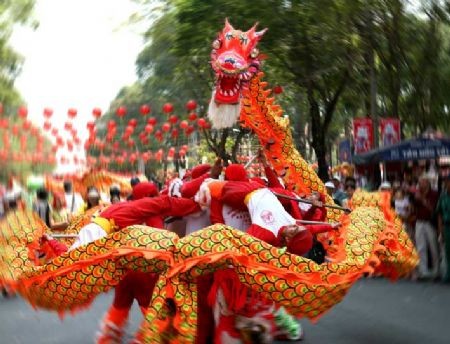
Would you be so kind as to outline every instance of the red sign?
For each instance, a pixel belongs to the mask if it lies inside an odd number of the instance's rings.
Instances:
[[[353,128],[354,150],[354,154],[360,154],[368,151],[373,148],[373,121],[369,118],[353,118]]]
[[[380,126],[381,138],[382,146],[389,146],[397,143],[400,142],[400,123],[399,119],[393,118],[384,118],[380,120]]]

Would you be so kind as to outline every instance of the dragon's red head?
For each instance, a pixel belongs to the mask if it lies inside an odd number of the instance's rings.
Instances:
[[[241,90],[245,85],[259,69],[260,63],[259,52],[256,46],[266,30],[256,31],[256,24],[249,30],[245,32],[239,30],[235,30],[230,23],[226,20],[224,28],[213,42],[211,56],[211,64],[216,74],[216,84],[214,94],[210,104],[209,115],[215,128],[229,127],[233,125],[239,113],[239,105]],[[225,113],[218,114],[221,110],[225,110]],[[226,109],[228,104],[234,107]],[[230,114],[236,112],[236,117]]]

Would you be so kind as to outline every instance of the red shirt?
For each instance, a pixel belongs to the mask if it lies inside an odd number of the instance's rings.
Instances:
[[[154,221],[153,217],[157,215],[162,218],[170,216],[183,216],[200,211],[201,209],[197,203],[189,199],[169,197],[170,196],[158,196],[160,197],[144,198],[139,200],[114,204],[103,211],[99,216],[108,219],[113,219],[116,226],[120,229],[129,226]]]

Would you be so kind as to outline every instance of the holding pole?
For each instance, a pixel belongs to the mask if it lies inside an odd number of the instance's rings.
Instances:
[[[292,200],[303,203],[313,205],[313,202],[311,201],[300,198],[297,198],[281,194],[274,192],[274,195],[278,197]],[[347,214],[351,213],[351,209],[339,206],[333,205],[323,204],[324,207],[334,209],[341,210],[345,212]]]

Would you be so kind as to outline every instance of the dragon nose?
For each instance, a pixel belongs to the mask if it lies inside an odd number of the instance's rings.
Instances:
[[[229,63],[233,65],[235,64],[236,60],[234,58],[230,57],[226,58],[224,61],[225,63]]]

